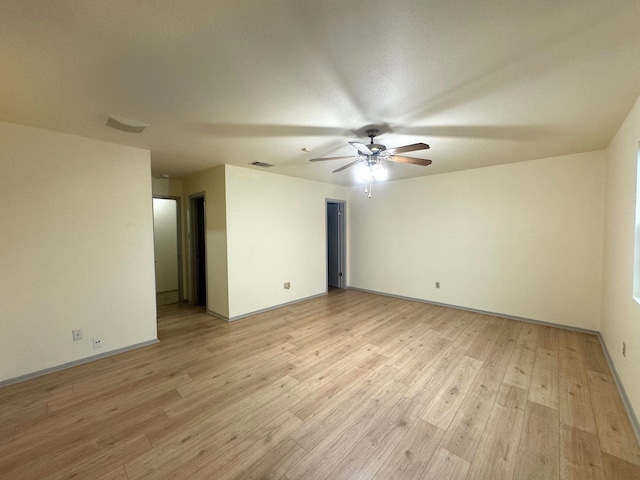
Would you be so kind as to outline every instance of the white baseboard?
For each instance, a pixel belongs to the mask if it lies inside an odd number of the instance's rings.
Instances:
[[[597,335],[599,339],[609,366],[626,410],[636,437],[636,438],[640,445],[640,424],[626,392],[623,384],[618,375],[615,365],[604,340],[604,339],[598,331]]]
[[[225,321],[230,322],[238,320],[259,314],[278,309],[286,306],[291,305],[327,295],[327,291],[322,293],[313,295],[292,301],[272,306],[267,308],[254,311],[244,314],[232,317],[228,317],[220,314],[214,311],[207,309],[207,312],[212,315]]]
[[[148,341],[98,354],[94,355],[41,370],[9,379],[0,381],[0,388],[9,385],[21,382],[59,371],[70,368],[75,366],[84,364],[115,355],[131,350],[159,343],[159,339],[154,339]]]

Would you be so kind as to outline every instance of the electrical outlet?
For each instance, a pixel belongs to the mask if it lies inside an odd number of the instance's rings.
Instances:
[[[626,344],[627,343],[623,342],[622,347],[622,353],[625,358],[626,356]]]
[[[439,282],[435,282],[435,288],[439,289],[440,287],[440,282],[438,281]]]
[[[94,349],[98,349],[102,347],[102,341],[100,337],[94,337],[93,342],[93,347]]]
[[[83,336],[82,329],[74,329],[73,331],[72,329],[73,341],[78,341],[83,339]]]
[[[290,282],[285,282],[284,285],[284,289],[290,289]]]

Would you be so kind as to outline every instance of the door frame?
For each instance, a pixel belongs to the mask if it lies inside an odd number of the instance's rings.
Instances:
[[[182,234],[182,221],[181,198],[176,196],[160,195],[153,195],[152,198],[172,200],[176,200],[176,211],[177,233],[177,242],[178,282],[179,302],[184,302],[183,285],[183,252],[182,247],[183,243]]]
[[[325,263],[326,267],[325,272],[325,284],[328,292],[328,269],[329,241],[327,221],[328,219],[328,204],[338,204],[342,205],[339,226],[339,235],[338,247],[340,251],[338,256],[340,265],[340,270],[342,274],[339,278],[339,289],[345,289],[347,285],[346,252],[346,200],[342,200],[325,198],[325,238],[326,242]]]

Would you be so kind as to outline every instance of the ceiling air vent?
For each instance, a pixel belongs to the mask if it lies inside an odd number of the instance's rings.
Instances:
[[[251,165],[260,167],[265,168],[273,167],[274,165],[262,162],[256,161],[249,164]]]

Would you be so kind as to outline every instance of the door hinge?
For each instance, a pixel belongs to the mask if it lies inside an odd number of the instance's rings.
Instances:
[[[341,272],[337,275],[340,277],[344,276],[343,275],[343,273]]]

